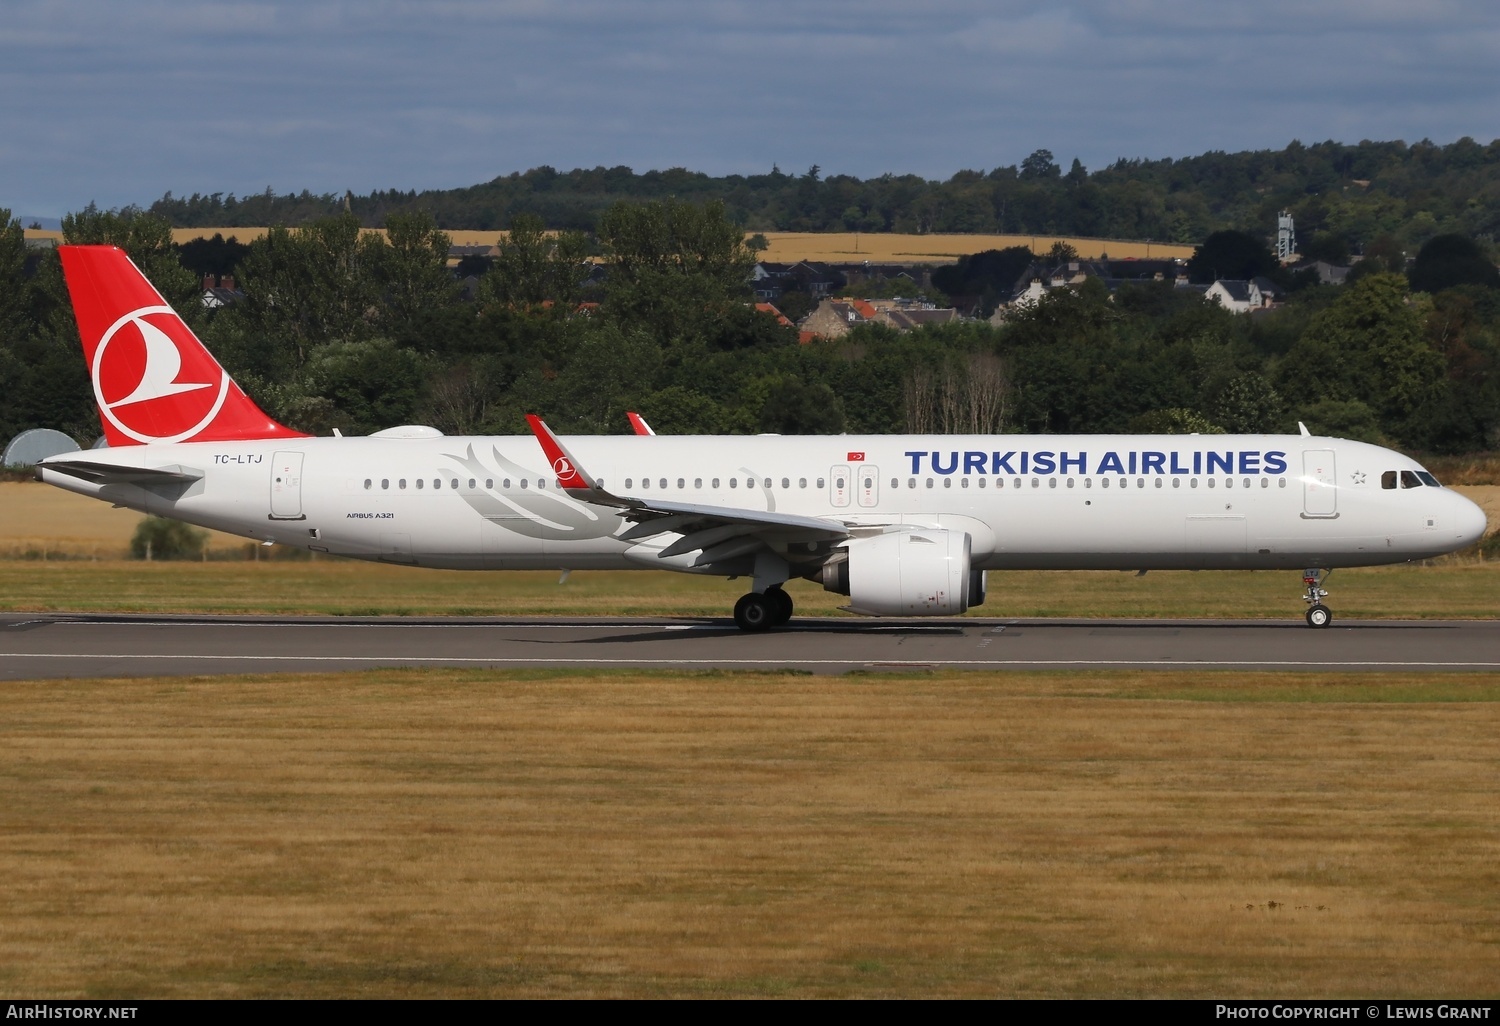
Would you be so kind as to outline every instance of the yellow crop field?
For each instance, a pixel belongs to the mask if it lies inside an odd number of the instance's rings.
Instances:
[[[760,256],[764,260],[789,263],[806,260],[841,263],[865,261],[898,264],[952,263],[961,257],[992,249],[1025,246],[1045,254],[1057,241],[1071,245],[1085,260],[1103,257],[1134,259],[1175,257],[1185,259],[1192,255],[1193,246],[1153,242],[1040,235],[933,234],[750,232],[763,235],[770,245]],[[267,235],[267,227],[204,227],[172,229],[173,241],[179,244],[219,234],[246,244]],[[497,230],[446,230],[454,246],[493,246],[508,233]],[[26,230],[26,238],[62,242],[62,232]]]
[[[1045,254],[1057,241],[1071,245],[1083,259],[1096,259],[1106,255],[1112,258],[1190,258],[1195,247],[1160,243],[1038,235],[817,233],[763,232],[770,247],[760,255],[762,259],[777,262],[817,261],[843,263],[864,261],[895,264],[952,263],[961,257],[988,250],[1024,246]]]

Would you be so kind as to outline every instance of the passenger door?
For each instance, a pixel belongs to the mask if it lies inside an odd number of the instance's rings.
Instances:
[[[303,452],[279,451],[274,454],[271,473],[270,520],[304,520],[301,501],[301,480],[304,456]]]
[[[1303,475],[1304,493],[1304,518],[1337,518],[1337,500],[1335,454],[1333,450],[1304,450],[1304,471]]]

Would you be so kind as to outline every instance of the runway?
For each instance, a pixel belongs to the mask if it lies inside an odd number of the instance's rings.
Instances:
[[[727,618],[370,618],[36,614],[0,614],[0,680],[355,670],[377,667],[643,667],[677,669],[795,669],[827,674],[857,671],[1080,669],[1238,669],[1364,671],[1500,671],[1500,621],[1349,621],[1316,631],[1296,621],[962,619],[917,621],[799,618],[786,628],[761,635],[742,634]]]

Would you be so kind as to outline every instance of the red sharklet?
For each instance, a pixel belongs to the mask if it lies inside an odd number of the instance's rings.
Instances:
[[[527,414],[526,419],[543,450],[545,457],[557,478],[558,485],[565,491],[591,493],[597,490],[596,483],[581,471],[576,461],[540,417],[533,414]]]
[[[64,246],[59,249],[106,439],[111,447],[190,441],[228,441],[307,437],[274,421],[250,400],[121,249],[110,246]]]

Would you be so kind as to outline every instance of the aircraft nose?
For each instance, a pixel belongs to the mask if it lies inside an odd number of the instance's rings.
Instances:
[[[1455,511],[1454,522],[1461,548],[1478,542],[1485,534],[1488,524],[1485,511],[1475,503],[1461,496],[1455,496],[1459,501],[1459,508]]]

